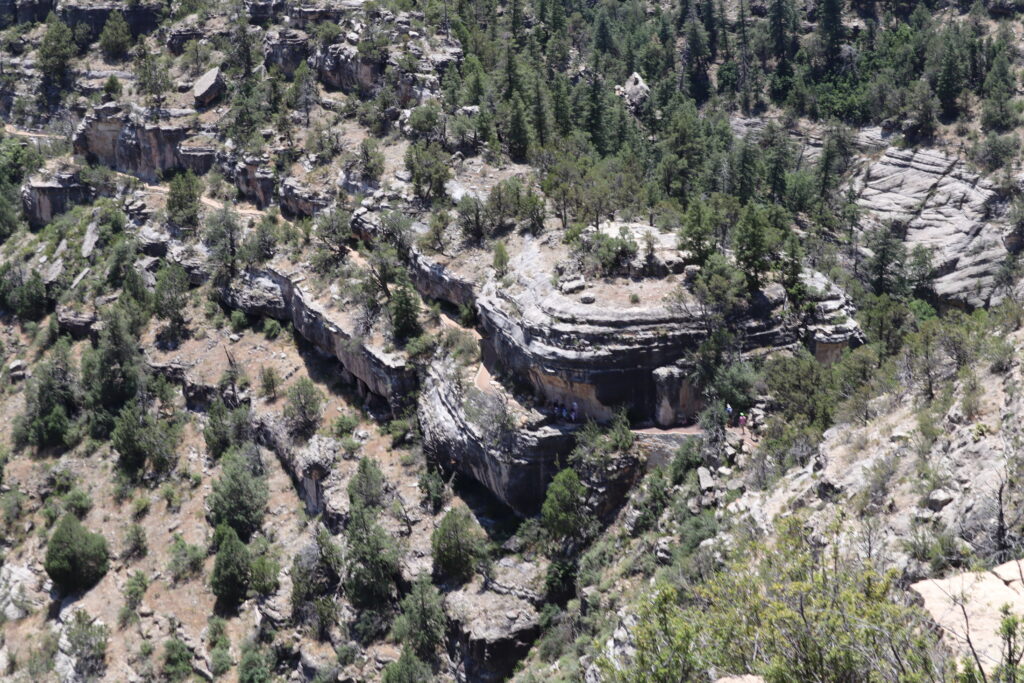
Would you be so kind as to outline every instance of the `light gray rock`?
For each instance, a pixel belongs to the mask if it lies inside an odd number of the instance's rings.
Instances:
[[[202,107],[207,107],[220,97],[227,88],[219,67],[214,67],[203,74],[195,83],[192,89],[193,93],[193,97],[197,106]]]
[[[948,490],[940,488],[930,492],[927,498],[927,505],[929,509],[935,512],[939,512],[955,500],[955,496]]]
[[[856,203],[864,211],[860,229],[864,232],[887,226],[900,233],[909,251],[920,246],[931,253],[936,274],[935,288],[939,298],[972,306],[983,306],[1002,298],[1002,293],[995,291],[995,277],[1008,253],[1004,241],[1008,228],[999,208],[999,196],[991,182],[968,169],[962,160],[937,149],[904,149],[889,147],[878,159],[867,161],[854,177],[850,188],[856,195]]]

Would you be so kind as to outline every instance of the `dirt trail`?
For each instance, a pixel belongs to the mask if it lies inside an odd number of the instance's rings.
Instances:
[[[59,139],[64,137],[60,135],[31,131],[18,128],[9,123],[4,125],[4,131],[9,134],[19,137],[37,138],[46,139]]]

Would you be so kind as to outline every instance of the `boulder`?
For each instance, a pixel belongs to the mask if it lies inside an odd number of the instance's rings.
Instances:
[[[195,102],[197,107],[207,107],[215,101],[224,93],[226,86],[219,67],[214,67],[202,75],[195,83],[192,89]]]
[[[650,89],[638,72],[633,72],[622,86],[616,86],[616,94],[623,98],[628,106],[634,111],[638,110],[647,100],[650,94]]]
[[[7,368],[9,380],[13,383],[24,380],[27,375],[27,365],[25,361],[20,359],[15,359],[10,362]]]
[[[955,497],[950,491],[940,488],[930,492],[927,498],[927,505],[928,509],[934,512],[940,511],[953,501]]]

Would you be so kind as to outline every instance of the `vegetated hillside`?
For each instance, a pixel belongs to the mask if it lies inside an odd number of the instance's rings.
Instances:
[[[1022,504],[1018,479],[1021,295],[1017,7],[1008,4],[723,2],[280,2],[13,0],[0,3],[0,339],[3,353],[0,608],[0,674],[13,680],[526,680],[1014,681],[1020,672]]]

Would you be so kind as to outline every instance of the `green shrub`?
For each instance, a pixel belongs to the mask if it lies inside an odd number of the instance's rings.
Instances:
[[[413,585],[411,592],[401,601],[401,613],[394,623],[393,632],[396,638],[407,648],[411,648],[422,660],[434,661],[438,649],[443,643],[447,622],[443,608],[441,596],[437,588],[432,585],[427,577],[421,575]]]
[[[284,409],[284,416],[289,422],[293,431],[299,435],[307,437],[313,434],[320,425],[322,405],[324,398],[323,394],[309,378],[303,377],[293,384],[287,392],[287,403]]]
[[[232,330],[236,333],[241,333],[248,325],[248,319],[244,312],[240,310],[233,310],[230,315],[230,323]]]
[[[122,554],[122,558],[128,560],[141,558],[146,556],[148,552],[148,546],[144,528],[138,524],[131,524],[126,532],[124,544],[124,550]]]
[[[76,487],[64,495],[62,500],[65,510],[80,519],[84,518],[92,508],[93,504],[91,497],[81,488]]]
[[[266,482],[261,477],[254,475],[248,464],[239,455],[231,454],[224,458],[222,475],[213,483],[212,491],[208,498],[211,519],[214,525],[228,524],[242,539],[248,540],[262,525],[269,494]]]
[[[108,568],[108,550],[105,538],[100,533],[92,533],[85,529],[74,515],[65,513],[49,541],[44,565],[48,576],[64,591],[69,592],[91,588],[104,576]]]
[[[359,462],[356,472],[350,480],[347,488],[351,508],[382,508],[384,501],[384,491],[385,479],[375,460],[369,457],[363,457]]]
[[[175,636],[165,642],[161,671],[164,679],[173,683],[186,680],[191,676],[192,672],[191,660],[193,655],[184,642]]]
[[[201,547],[187,543],[180,534],[175,534],[170,548],[170,560],[168,566],[168,570],[174,582],[178,582],[197,575],[201,572],[206,553]]]
[[[270,318],[265,318],[263,325],[263,333],[268,340],[274,340],[279,336],[282,330],[282,326],[277,320]]]
[[[388,664],[383,671],[382,683],[421,683],[432,678],[430,667],[416,656],[411,647],[404,647],[399,658]]]
[[[431,541],[434,563],[434,571],[437,576],[459,583],[464,583],[472,577],[478,564],[487,554],[486,539],[482,530],[468,509],[460,506],[454,508],[447,513],[433,533]]]

